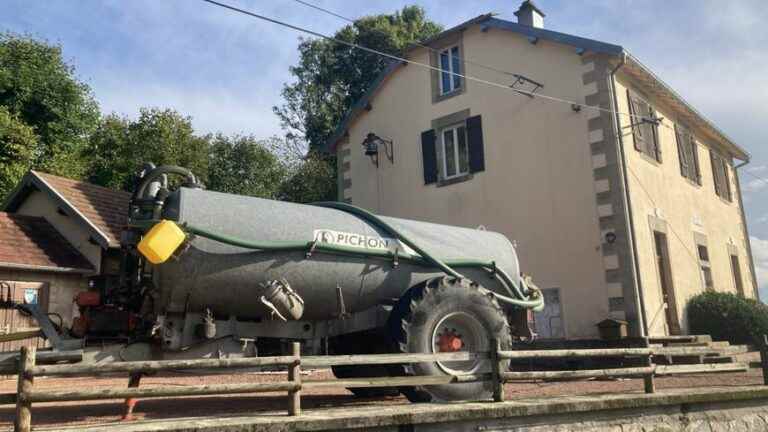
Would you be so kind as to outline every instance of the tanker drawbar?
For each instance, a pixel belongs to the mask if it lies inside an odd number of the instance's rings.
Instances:
[[[161,358],[227,357],[277,354],[291,341],[301,340],[305,349],[315,354],[478,352],[490,350],[493,339],[509,350],[515,341],[531,340],[531,312],[543,308],[542,294],[520,270],[515,248],[505,236],[494,232],[381,216],[345,203],[331,202],[306,205],[206,191],[192,173],[181,167],[148,165],[140,176],[131,201],[128,225],[122,236],[123,250],[119,282],[79,301],[82,318],[73,331],[91,342],[101,337],[126,338],[128,348],[120,352],[121,358],[151,354]],[[409,374],[426,375],[458,375],[490,372],[489,359],[425,363],[404,367],[336,367],[333,372],[341,378]],[[411,400],[466,400],[490,397],[491,389],[481,382],[400,389]],[[372,396],[383,389],[354,389],[355,393]],[[97,318],[107,315],[120,318],[120,324]]]

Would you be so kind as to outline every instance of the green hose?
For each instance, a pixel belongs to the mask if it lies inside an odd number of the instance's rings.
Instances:
[[[413,249],[417,255],[399,251],[395,253],[387,250],[368,250],[362,251],[358,248],[349,247],[311,241],[247,241],[234,237],[212,232],[202,228],[186,224],[185,229],[190,233],[219,242],[247,249],[266,251],[313,251],[345,255],[400,259],[413,262],[419,265],[435,267],[452,277],[465,278],[452,267],[479,268],[491,271],[499,278],[501,285],[508,291],[509,296],[493,293],[501,301],[521,307],[539,311],[544,307],[542,295],[535,291],[532,296],[526,295],[512,280],[506,272],[496,267],[494,262],[470,259],[440,260],[423,249],[406,236],[377,216],[360,208],[337,202],[324,202],[314,204],[321,207],[337,209],[353,214],[378,227],[394,238]]]

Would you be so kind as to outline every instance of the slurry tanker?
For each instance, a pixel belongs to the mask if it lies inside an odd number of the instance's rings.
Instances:
[[[84,348],[92,361],[197,358],[223,358],[284,353],[290,342],[300,341],[308,354],[343,354],[473,352],[490,351],[493,339],[509,350],[514,342],[531,339],[529,312],[543,308],[542,294],[520,271],[515,249],[508,239],[499,233],[375,215],[346,203],[328,202],[307,205],[206,191],[192,172],[179,166],[148,166],[139,176],[130,205],[127,225],[122,236],[122,259],[119,281],[94,287],[75,298],[80,313],[69,330],[55,329],[45,315],[26,305],[15,305],[35,315],[54,349]],[[490,372],[490,360],[479,359],[394,366],[335,366],[332,371],[340,378],[415,375],[463,375]],[[398,389],[412,401],[481,399],[492,395],[489,381]],[[357,394],[370,396],[387,392],[383,389],[350,389]]]

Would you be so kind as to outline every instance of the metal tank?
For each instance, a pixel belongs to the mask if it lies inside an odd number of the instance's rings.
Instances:
[[[340,255],[307,249],[300,251],[267,251],[246,249],[195,235],[179,258],[155,267],[155,282],[160,292],[155,301],[156,314],[210,311],[218,317],[229,316],[245,319],[262,319],[272,312],[261,297],[270,289],[269,281],[284,280],[304,303],[302,320],[320,320],[338,318],[341,303],[347,313],[362,311],[378,304],[395,302],[408,289],[430,278],[445,275],[440,269],[394,258]],[[387,250],[405,254],[414,252],[370,221],[342,210],[227,194],[183,187],[171,193],[165,201],[162,216],[184,226],[204,227],[210,231],[247,241],[299,241],[337,244],[361,250]],[[498,269],[505,272],[516,286],[522,286],[517,257],[513,246],[505,236],[494,232],[387,217],[380,218],[418,244],[422,249],[443,260],[475,259],[493,262]],[[464,276],[494,292],[506,294],[505,289],[490,270],[478,268],[458,268]]]

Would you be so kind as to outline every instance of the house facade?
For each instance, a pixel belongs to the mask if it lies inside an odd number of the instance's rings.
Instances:
[[[84,182],[30,170],[6,199],[0,213],[0,294],[17,302],[36,302],[43,311],[54,315],[53,322],[69,328],[78,312],[73,300],[78,293],[93,288],[107,288],[118,280],[120,257],[120,233],[127,219],[130,194],[105,188]],[[15,310],[0,310],[0,333],[21,331],[35,323]],[[0,351],[15,348],[7,343]]]
[[[529,0],[517,11],[518,23],[483,15],[444,32],[406,52],[407,59],[415,63],[393,62],[349,113],[327,144],[327,150],[337,154],[339,166],[339,199],[382,214],[502,232],[516,244],[522,267],[543,288],[548,305],[536,318],[539,336],[553,338],[591,338],[597,336],[596,324],[606,318],[627,320],[634,335],[663,335],[687,332],[685,305],[690,297],[706,289],[739,293],[747,297],[756,297],[756,285],[736,168],[749,160],[749,155],[620,46],[543,29],[545,15]]]

